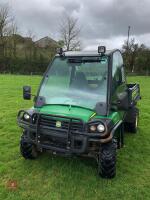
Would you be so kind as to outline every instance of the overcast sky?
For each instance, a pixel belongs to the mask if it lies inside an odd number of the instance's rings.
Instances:
[[[25,35],[29,30],[33,31],[37,37],[37,39],[45,36],[49,36],[57,40],[59,37],[58,31],[61,18],[64,14],[68,14],[77,18],[78,18],[78,22],[81,29],[81,36],[82,46],[86,49],[97,49],[97,46],[101,44],[107,46],[107,48],[121,48],[124,41],[127,37],[127,31],[129,24],[131,27],[131,36],[136,38],[136,41],[140,43],[144,43],[148,46],[150,46],[150,0],[84,0],[0,0],[0,5],[3,2],[8,2],[12,8],[13,14],[16,18],[16,19],[20,32]]]

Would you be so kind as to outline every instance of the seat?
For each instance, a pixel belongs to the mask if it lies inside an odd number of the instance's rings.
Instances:
[[[88,87],[88,82],[86,78],[84,73],[82,72],[77,72],[74,79],[73,80],[70,86],[71,88],[75,89],[86,90]]]

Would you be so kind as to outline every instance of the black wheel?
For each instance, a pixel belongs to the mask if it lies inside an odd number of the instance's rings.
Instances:
[[[25,137],[23,136],[22,135],[20,142],[20,151],[22,156],[26,159],[33,159],[37,158],[38,154],[38,152],[34,144],[32,144],[26,141]]]
[[[98,162],[98,174],[103,178],[107,178],[111,179],[111,178],[115,177],[116,173],[116,146],[117,146],[115,142],[113,140],[112,142],[104,144],[101,145],[99,157]]]
[[[116,141],[117,145],[117,149],[119,149],[123,147],[124,145],[124,124],[122,123],[120,127],[119,127],[117,131],[118,131],[118,135],[117,133],[118,137],[116,139],[117,143]]]
[[[130,109],[127,114],[125,121],[125,129],[126,131],[131,133],[135,133],[137,132],[139,117],[139,109],[135,107],[134,107]]]

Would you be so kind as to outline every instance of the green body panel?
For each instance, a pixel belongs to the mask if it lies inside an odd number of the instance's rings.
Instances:
[[[123,112],[111,112],[109,116],[107,116],[97,115],[93,109],[93,111],[85,108],[71,106],[61,105],[47,105],[40,108],[33,108],[36,110],[41,113],[48,114],[58,115],[62,116],[78,118],[83,120],[84,122],[88,122],[89,120],[93,118],[94,119],[111,119],[115,125],[123,116]]]
[[[111,119],[114,124],[115,124],[122,119],[123,119],[124,113],[125,112],[111,112],[108,116],[104,117],[106,116],[102,116],[96,115],[94,118],[100,119],[101,118]]]
[[[40,108],[34,108],[36,109],[41,113],[49,114],[58,115],[69,117],[79,118],[83,120],[85,122],[87,122],[94,112],[94,111],[84,108],[71,106],[61,105],[47,105]]]

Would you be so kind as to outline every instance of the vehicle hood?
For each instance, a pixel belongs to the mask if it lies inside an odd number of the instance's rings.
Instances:
[[[95,115],[95,112],[86,108],[79,107],[75,106],[61,105],[45,105],[40,108],[36,108],[34,109],[41,113],[57,115],[62,116],[70,117],[79,118],[83,120],[85,122],[89,121],[90,118],[94,115]]]

